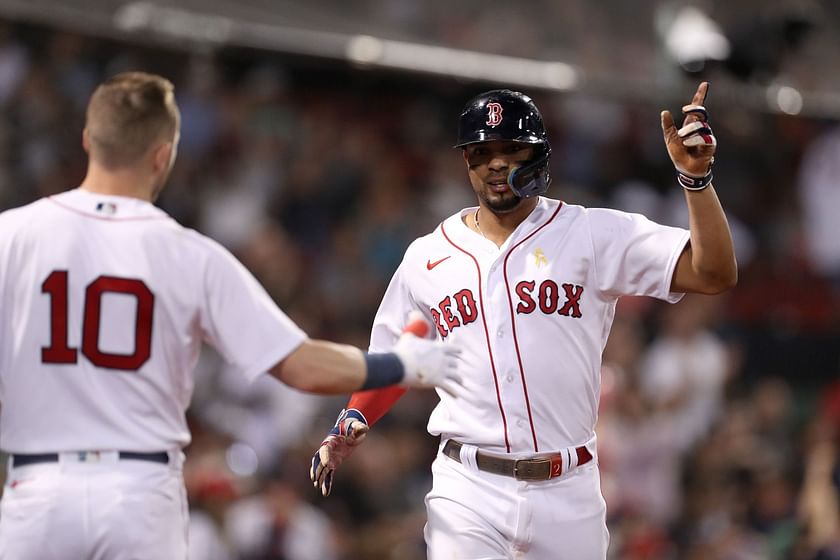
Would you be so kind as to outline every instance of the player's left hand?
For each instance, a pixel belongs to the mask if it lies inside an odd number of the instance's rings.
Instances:
[[[345,459],[349,457],[358,445],[362,443],[370,428],[361,412],[354,409],[341,411],[335,424],[323,441],[313,456],[310,471],[310,477],[315,488],[320,487],[322,495],[326,497],[330,494],[333,478],[335,471]]]
[[[681,129],[677,129],[672,116],[667,110],[661,112],[661,125],[666,146],[669,155],[678,172],[682,173],[690,177],[698,178],[706,176],[710,171],[716,149],[717,141],[708,123],[708,116],[704,104],[709,86],[709,82],[701,82],[689,105],[683,106],[682,111],[685,116]]]

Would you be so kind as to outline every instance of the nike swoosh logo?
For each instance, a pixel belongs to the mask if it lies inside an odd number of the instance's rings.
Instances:
[[[427,270],[431,270],[437,266],[451,257],[451,255],[450,255],[434,262],[430,261],[431,260],[427,261]]]

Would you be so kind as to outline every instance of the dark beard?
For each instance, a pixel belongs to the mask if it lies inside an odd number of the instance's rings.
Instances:
[[[489,198],[485,193],[480,193],[479,196],[483,205],[496,214],[505,214],[514,211],[524,199],[512,194],[506,196]]]

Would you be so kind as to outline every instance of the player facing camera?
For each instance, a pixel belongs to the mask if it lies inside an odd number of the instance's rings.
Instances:
[[[546,193],[551,182],[549,167],[549,160],[551,149],[546,133],[542,116],[530,97],[519,92],[504,89],[489,91],[476,96],[467,103],[459,117],[458,138],[455,148],[459,147],[467,151],[467,146],[475,144],[496,141],[506,141],[532,145],[533,151],[528,159],[512,167],[508,172],[506,181],[513,193],[520,198],[531,198]]]
[[[428,422],[428,432],[441,440],[432,468],[432,488],[425,498],[427,521],[424,531],[428,560],[456,558],[509,558],[515,549],[528,559],[606,560],[609,542],[606,503],[601,492],[596,433],[602,353],[621,296],[648,296],[675,303],[687,292],[713,294],[729,289],[737,280],[737,267],[726,218],[711,182],[710,164],[716,148],[704,103],[709,84],[704,81],[684,108],[681,129],[667,110],[660,113],[663,138],[691,217],[691,231],[655,223],[644,216],[606,208],[591,208],[542,196],[549,184],[548,164],[550,149],[541,115],[528,96],[509,90],[493,90],[468,101],[458,121],[458,142],[478,204],[455,211],[431,232],[411,242],[383,297],[371,331],[371,351],[387,352],[399,338],[412,312],[428,318],[436,338],[447,344],[456,340],[466,349],[460,363],[466,385],[491,389],[438,393],[440,399]],[[360,447],[362,438],[401,397],[403,389],[355,392],[313,457],[310,478],[327,496],[338,466]],[[524,523],[509,511],[527,512]]]

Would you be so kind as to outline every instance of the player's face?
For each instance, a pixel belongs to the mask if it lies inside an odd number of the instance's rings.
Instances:
[[[497,140],[467,145],[464,149],[464,157],[467,164],[469,177],[474,191],[483,205],[494,212],[499,213],[505,213],[514,210],[522,200],[511,191],[508,181],[511,171],[531,159],[534,152],[534,145],[512,141],[505,141]]]

